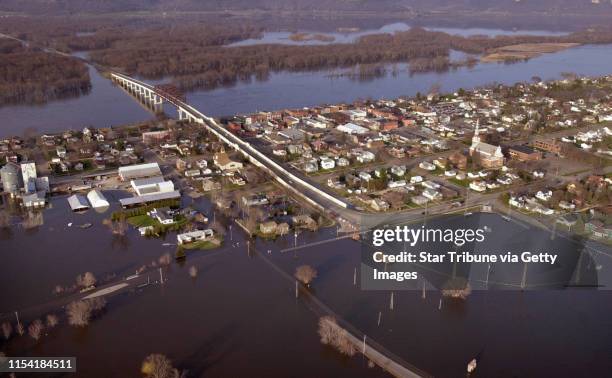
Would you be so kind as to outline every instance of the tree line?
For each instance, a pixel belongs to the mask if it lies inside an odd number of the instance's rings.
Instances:
[[[78,60],[24,47],[18,41],[2,39],[0,43],[0,104],[27,103],[41,103],[58,98],[73,97],[88,92],[91,87],[87,66]]]

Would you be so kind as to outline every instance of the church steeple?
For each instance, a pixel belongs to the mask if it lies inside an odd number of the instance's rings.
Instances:
[[[472,143],[475,144],[479,143],[481,140],[480,141],[479,130],[479,119],[477,119],[477,121],[474,135],[472,139]]]

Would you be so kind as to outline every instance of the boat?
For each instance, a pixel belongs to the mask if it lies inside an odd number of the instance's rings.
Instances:
[[[476,358],[474,358],[468,363],[467,367],[467,371],[468,373],[472,373],[476,368],[477,366],[477,362]]]
[[[511,221],[511,218],[510,217],[506,215],[502,215],[502,219],[506,220],[507,221]]]
[[[484,226],[484,231],[486,232],[490,232],[492,231],[491,227],[487,226]]]
[[[83,223],[85,224],[78,225],[78,227],[84,229],[88,228],[92,226],[92,223]]]
[[[466,217],[473,215],[473,213],[472,212],[468,212],[463,215]]]

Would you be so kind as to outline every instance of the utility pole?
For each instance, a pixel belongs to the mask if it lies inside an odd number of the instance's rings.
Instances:
[[[163,284],[164,282],[162,270],[162,267],[159,268],[160,279],[160,283]]]
[[[392,310],[394,309],[394,292],[391,292],[390,301],[390,306],[389,304],[390,310]]]
[[[356,285],[357,273],[357,269],[355,266],[354,271],[354,278],[353,283],[355,287]]]
[[[232,225],[230,223],[229,227],[230,233],[230,241],[234,240],[233,239],[232,229]]]
[[[366,344],[366,337],[368,336],[364,335],[363,340],[363,348],[362,352],[365,356]]]
[[[381,323],[382,311],[379,311],[378,317],[377,326],[380,326]]]
[[[298,286],[298,282],[296,279],[295,284],[295,295],[296,299],[297,299],[299,295]]]

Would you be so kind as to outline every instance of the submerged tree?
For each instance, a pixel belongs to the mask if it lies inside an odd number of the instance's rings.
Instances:
[[[189,273],[190,277],[195,278],[197,277],[198,273],[198,269],[194,266],[190,266],[189,271]]]
[[[30,324],[28,328],[28,332],[31,337],[36,340],[39,340],[40,337],[44,326],[41,320],[37,319]]]
[[[308,286],[309,286],[312,281],[317,277],[317,272],[314,268],[309,265],[302,265],[297,268],[295,274],[296,279],[297,279],[304,284]]]
[[[162,354],[152,354],[147,356],[143,362],[141,367],[141,371],[146,377],[153,378],[178,378],[179,374],[178,370],[172,366],[172,363],[169,358]]]
[[[95,285],[96,281],[96,279],[92,272],[87,272],[83,274],[78,276],[77,277],[76,281],[78,286],[85,288],[87,288]]]
[[[94,313],[103,309],[106,305],[106,301],[102,298],[98,297],[98,298],[89,299],[78,301],[73,302],[68,305],[67,308],[68,321],[70,325],[81,327],[88,325],[91,318]]]
[[[348,332],[339,326],[334,318],[330,316],[325,316],[319,319],[319,332],[320,339],[323,344],[332,346],[341,353],[351,357],[356,353],[356,349],[349,337]]]
[[[48,314],[46,317],[46,325],[48,328],[52,328],[58,325],[59,323],[59,321],[58,317],[54,314]]]
[[[8,322],[3,322],[1,327],[4,338],[7,340],[9,339],[12,333],[12,325]]]

